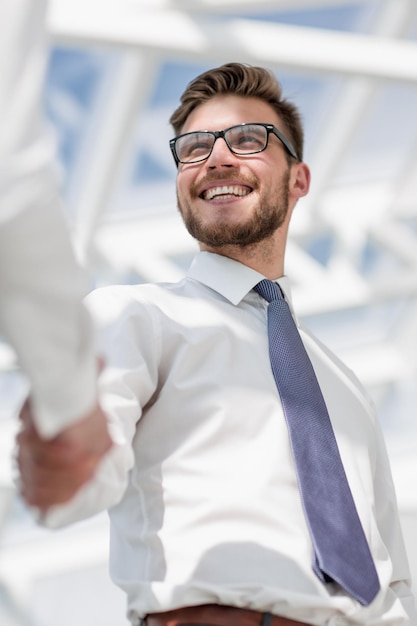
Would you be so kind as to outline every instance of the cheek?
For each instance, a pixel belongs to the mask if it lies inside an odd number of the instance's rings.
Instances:
[[[176,183],[177,191],[178,194],[183,195],[190,187],[191,182],[190,177],[187,173],[186,171],[179,171],[177,175]]]
[[[177,186],[177,197],[185,199],[195,200],[197,199],[196,184],[195,182],[196,178],[191,172],[182,172],[178,174],[177,179],[176,188]]]
[[[177,204],[181,211],[189,207],[192,203],[192,197],[190,194],[190,183],[188,183],[186,177],[178,176],[176,186]]]
[[[177,185],[177,192],[176,190],[177,198],[177,204],[183,206],[184,204],[184,199],[185,201],[184,195],[180,186]]]

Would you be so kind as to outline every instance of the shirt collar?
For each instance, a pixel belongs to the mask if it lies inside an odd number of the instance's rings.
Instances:
[[[253,288],[259,281],[265,278],[262,274],[239,262],[230,258],[210,252],[199,252],[194,259],[188,271],[187,276],[203,284],[212,289],[230,301],[232,304],[237,305]],[[292,307],[290,286],[288,277],[284,276],[276,280],[282,289],[291,309]]]

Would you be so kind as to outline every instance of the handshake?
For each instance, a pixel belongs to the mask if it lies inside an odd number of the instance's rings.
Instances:
[[[101,460],[113,445],[108,430],[106,416],[98,404],[86,415],[82,417],[52,439],[41,438],[36,429],[31,401],[27,398],[20,412],[21,428],[17,436],[17,462],[20,474],[20,484],[21,494],[26,503],[43,511],[54,505],[63,504],[71,499],[83,485],[92,478]]]

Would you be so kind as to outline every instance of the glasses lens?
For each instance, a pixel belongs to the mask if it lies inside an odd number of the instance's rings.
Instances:
[[[267,142],[267,131],[265,127],[260,124],[246,124],[233,127],[227,130],[225,134],[225,138],[232,151],[237,154],[251,154],[262,151],[266,148]]]
[[[179,159],[182,163],[186,163],[197,162],[208,157],[211,151],[215,139],[214,135],[209,132],[192,132],[177,138],[175,146],[176,152]]]

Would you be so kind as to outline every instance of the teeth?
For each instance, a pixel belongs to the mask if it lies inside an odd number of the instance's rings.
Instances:
[[[249,194],[250,190],[246,187],[234,186],[220,186],[218,187],[212,188],[206,191],[204,195],[204,200],[210,200],[217,196],[225,196],[232,197],[236,196],[241,197]]]

